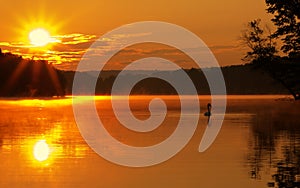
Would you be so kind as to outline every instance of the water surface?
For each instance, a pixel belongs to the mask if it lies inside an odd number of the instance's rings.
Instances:
[[[184,149],[168,161],[151,167],[141,168],[132,168],[120,166],[107,161],[95,153],[82,138],[76,125],[73,115],[71,98],[55,99],[0,100],[0,187],[205,187],[209,188],[226,187],[262,187],[275,186],[278,169],[284,169],[284,173],[288,173],[291,180],[281,180],[287,183],[296,182],[298,177],[300,165],[300,120],[299,116],[300,104],[284,96],[229,96],[227,110],[223,126],[213,145],[203,153],[198,152],[199,143],[206,127],[207,119],[202,115],[206,109],[206,104],[210,101],[208,96],[199,96],[201,107],[201,114],[196,132]],[[160,142],[170,136],[175,129],[180,115],[180,105],[177,96],[159,96],[166,101],[168,112],[165,120],[160,127],[149,133],[137,133],[129,130],[122,126],[114,116],[109,97],[96,97],[96,103],[99,115],[107,130],[118,140],[127,144],[137,146],[149,146]],[[131,97],[131,108],[134,115],[141,120],[149,118],[148,103],[152,96]]]

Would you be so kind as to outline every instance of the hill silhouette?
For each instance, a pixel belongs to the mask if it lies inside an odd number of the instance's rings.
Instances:
[[[75,71],[65,71],[54,68],[53,65],[43,60],[35,60],[25,59],[20,56],[9,53],[2,53],[0,49],[0,97],[48,97],[70,95],[72,94],[72,88]],[[246,64],[244,65],[239,65],[223,67],[220,69],[222,70],[227,90],[227,94],[235,95],[258,94],[289,94],[290,92],[284,83],[279,81],[263,69],[254,64]],[[160,75],[165,78],[178,77],[178,71],[136,71],[132,70],[123,75],[121,79],[126,80],[137,79],[146,74],[148,78],[142,80],[135,85],[131,90],[131,94],[140,95],[170,95],[177,94],[175,89],[171,85],[165,81],[154,77]],[[97,77],[97,82],[95,90],[95,95],[107,95],[111,94],[111,89],[116,78],[121,70],[108,70],[100,72],[99,78],[96,71],[82,72],[78,72],[82,77],[84,81],[82,88],[79,89],[79,94],[86,95],[85,86],[91,80]],[[201,69],[191,69],[184,70],[192,80],[199,95],[207,95],[211,93],[205,77]],[[206,68],[206,71],[216,71],[216,68]],[[193,94],[192,91],[183,91],[187,94]]]
[[[236,95],[243,94],[241,95],[252,94],[289,94],[289,92],[283,84],[274,79],[271,75],[252,64],[247,64],[245,65],[239,65],[223,67],[221,68],[224,78],[226,84],[227,94]],[[126,71],[125,76],[122,76],[121,80],[129,80],[141,78],[141,75],[147,75],[149,78],[144,79],[137,83],[131,90],[131,94],[140,95],[168,95],[177,94],[174,88],[170,84],[163,80],[154,77],[157,75],[163,75],[164,78],[168,77],[171,78],[177,76],[177,71],[133,71]],[[95,90],[95,94],[100,95],[107,95],[111,94],[111,89],[114,82],[120,71],[116,70],[108,70],[106,71],[102,71],[98,78],[97,84]],[[201,69],[193,69],[184,70],[189,76],[193,82],[197,90],[198,94],[210,94],[210,90],[207,81]],[[66,90],[66,94],[72,94],[72,85],[75,72],[73,71],[66,71],[64,74],[67,81]],[[90,71],[92,72],[78,72],[86,83],[98,76],[96,72]],[[80,94],[85,94],[84,83],[81,89],[78,90]],[[207,68],[207,71],[216,71],[216,68]],[[186,94],[192,94],[192,91],[185,91]]]
[[[63,72],[56,69],[50,64],[46,61],[42,60],[33,60],[25,59],[20,56],[9,53],[3,53],[0,49],[0,97],[40,97],[65,96],[65,81],[64,77]]]

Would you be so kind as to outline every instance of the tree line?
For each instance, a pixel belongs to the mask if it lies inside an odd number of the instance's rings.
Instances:
[[[56,69],[50,64],[46,61],[40,60],[25,59],[20,56],[9,53],[2,53],[0,48],[0,97],[40,97],[65,96],[65,86],[66,84],[63,72]]]
[[[255,66],[251,64],[239,65],[223,67],[220,69],[222,70],[226,86],[227,94],[288,94],[287,89],[267,74],[260,70],[255,69]],[[122,81],[138,80],[145,75],[149,77],[140,81],[131,89],[131,94],[136,95],[177,95],[177,91],[167,82],[161,79],[157,78],[157,76],[168,79],[179,78],[181,77],[176,70],[173,71],[150,71],[152,72],[129,71],[118,79],[124,80]],[[112,88],[117,76],[119,76],[120,71],[108,71],[102,71],[97,79],[95,90],[95,95],[111,95]],[[210,95],[210,89],[202,69],[191,68],[182,70],[189,76],[199,95]],[[82,85],[76,90],[79,94],[83,95],[87,94],[85,84],[93,80],[96,75],[91,72],[77,72],[84,81]],[[67,82],[66,89],[66,94],[71,95],[72,93],[72,85],[75,72],[73,71],[66,71],[64,74]],[[129,86],[125,84],[117,90],[120,93]],[[185,90],[184,93],[189,95],[194,94],[192,90]],[[207,72],[216,71],[216,68],[205,68]]]

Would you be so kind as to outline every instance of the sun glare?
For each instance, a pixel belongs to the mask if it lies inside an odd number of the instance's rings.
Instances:
[[[38,47],[44,46],[51,42],[52,42],[49,32],[47,30],[40,28],[32,30],[29,34],[29,39],[31,44]]]
[[[48,145],[45,140],[39,140],[34,146],[33,155],[34,153],[34,158],[37,160],[42,162],[43,161],[47,160],[49,156],[50,152],[49,146]]]

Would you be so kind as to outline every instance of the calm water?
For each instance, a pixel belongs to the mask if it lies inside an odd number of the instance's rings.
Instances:
[[[73,119],[72,102],[70,98],[55,100],[0,100],[0,187],[203,187],[207,188],[234,187],[266,187],[276,185],[276,179],[291,185],[299,179],[300,161],[300,103],[290,100],[283,96],[230,96],[228,100],[227,113],[221,130],[213,145],[203,153],[198,153],[198,148],[201,138],[206,126],[207,118],[201,115],[197,130],[188,145],[174,157],[163,163],[155,166],[144,168],[129,168],[110,163],[93,152],[82,138]],[[152,145],[160,142],[169,136],[175,128],[180,114],[180,108],[178,100],[175,96],[162,96],[168,107],[168,113],[166,119],[158,129],[149,133],[138,133],[132,132],[121,126],[115,118],[111,109],[110,99],[106,97],[97,97],[97,108],[102,121],[112,136],[120,141],[130,145],[141,146]],[[151,97],[133,97],[131,103],[132,111],[138,119],[146,119],[149,115],[147,105]],[[209,98],[200,96],[201,113],[205,112]],[[281,173],[286,175],[281,177]]]

